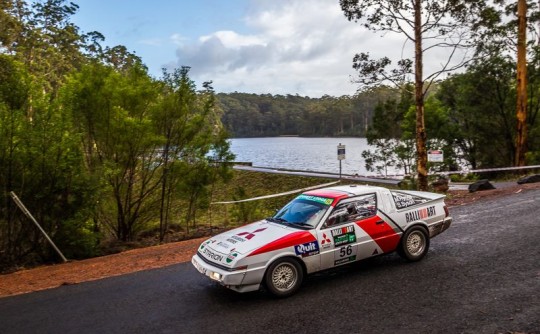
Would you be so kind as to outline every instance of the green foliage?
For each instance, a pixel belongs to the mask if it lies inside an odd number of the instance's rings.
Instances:
[[[415,152],[414,141],[410,135],[409,129],[403,121],[407,114],[408,110],[415,109],[412,106],[412,98],[409,90],[410,86],[404,86],[401,93],[399,102],[394,97],[380,103],[376,106],[372,124],[367,131],[367,136],[368,144],[375,147],[375,149],[362,152],[362,156],[365,160],[365,166],[368,171],[374,171],[383,176],[388,176],[390,168],[400,170],[406,175],[412,173],[414,166],[414,160]]]
[[[84,230],[84,222],[88,221],[93,211],[92,201],[96,195],[93,180],[84,167],[83,155],[79,148],[80,136],[72,127],[72,121],[69,115],[64,113],[60,105],[48,102],[48,96],[43,94],[36,82],[30,83],[29,74],[21,63],[2,55],[2,78],[0,88],[0,174],[1,195],[0,220],[0,263],[9,264],[15,261],[23,262],[29,259],[44,261],[54,257],[43,238],[28,219],[20,214],[9,197],[9,192],[14,191],[42,226],[53,239],[69,243],[74,242],[94,244],[94,238],[72,239],[73,236]]]
[[[257,217],[261,217],[260,211],[258,207],[260,202],[258,201],[248,201],[246,202],[241,202],[234,204],[232,212],[233,219],[238,222],[242,223],[246,223],[255,221]],[[248,198],[246,191],[243,187],[237,187],[235,191],[234,190],[233,200],[236,201]]]
[[[380,101],[384,101],[391,96],[399,96],[399,91],[384,86],[380,86],[361,92],[354,96],[331,97],[326,95],[320,98],[313,98],[289,95],[283,96],[261,95],[237,93],[225,94],[217,94],[218,103],[223,110],[222,121],[227,130],[235,137],[256,137],[286,135],[315,136],[365,136],[367,127],[372,118],[375,107]]]
[[[159,80],[150,77],[142,60],[122,46],[102,49],[99,43],[105,38],[97,32],[82,34],[69,20],[79,7],[63,0],[40,1],[30,5],[24,1],[8,1],[2,3],[0,22],[7,28],[0,33],[0,54],[0,200],[0,267],[31,261],[48,261],[56,256],[41,236],[16,207],[9,196],[9,191],[15,191],[46,231],[70,258],[84,258],[98,253],[100,245],[112,237],[125,241],[134,240],[141,231],[149,228],[163,212],[169,214],[171,207],[188,207],[186,221],[194,226],[196,209],[208,207],[213,186],[217,181],[231,179],[229,162],[233,159],[220,118],[220,109],[215,106],[215,96],[209,83],[204,84],[204,90],[198,91],[188,75],[189,68],[183,68]],[[165,160],[160,152],[165,146],[170,154]],[[166,198],[167,206],[159,205]]]
[[[441,84],[441,88],[436,97],[448,108],[449,117],[452,121],[452,143],[457,146],[463,158],[471,165],[473,169],[485,167],[503,167],[512,165],[515,150],[514,146],[515,116],[515,91],[513,87],[513,81],[515,77],[514,64],[510,60],[497,57],[490,59],[484,59],[481,63],[473,65],[466,73],[453,76]]]

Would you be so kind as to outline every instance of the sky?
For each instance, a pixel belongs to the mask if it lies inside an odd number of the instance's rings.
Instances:
[[[355,72],[351,65],[355,53],[369,52],[372,57],[392,56],[397,62],[403,51],[404,40],[402,36],[369,31],[358,24],[347,20],[340,9],[339,0],[99,0],[71,0],[79,6],[79,11],[70,20],[84,32],[97,31],[105,36],[104,46],[124,45],[130,51],[142,58],[152,76],[160,78],[164,67],[169,71],[182,66],[191,66],[190,77],[200,89],[204,81],[211,81],[216,92],[236,92],[263,94],[287,94],[314,97],[352,95],[360,88],[358,84],[352,82]]]

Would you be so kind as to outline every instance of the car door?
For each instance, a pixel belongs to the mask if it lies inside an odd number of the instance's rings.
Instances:
[[[400,240],[401,231],[389,218],[383,219],[378,207],[377,196],[375,193],[361,196],[355,203],[355,208],[359,214],[354,219],[356,224],[360,229],[358,242],[359,246],[358,254],[358,258],[361,259],[381,254],[390,252],[395,250]]]
[[[358,199],[354,198],[349,198],[341,201],[337,204],[321,227],[318,233],[318,238],[320,247],[321,261],[321,268],[326,269],[358,260],[358,242],[362,236],[362,232],[359,227],[355,222],[357,216],[351,211],[357,203]]]
[[[380,254],[393,250],[399,241],[399,236],[388,223],[377,215],[377,197],[375,193],[371,193],[342,200],[335,207],[318,232],[318,238],[321,251],[321,268],[326,269]]]

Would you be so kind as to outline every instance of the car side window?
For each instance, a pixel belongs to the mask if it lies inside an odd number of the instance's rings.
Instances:
[[[375,194],[368,194],[341,201],[334,209],[326,221],[326,226],[330,227],[357,221],[374,216],[377,211],[377,203]]]

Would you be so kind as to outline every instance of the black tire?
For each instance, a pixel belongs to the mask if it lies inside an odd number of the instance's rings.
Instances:
[[[300,287],[302,283],[304,273],[301,265],[297,260],[290,258],[282,258],[275,261],[270,265],[265,274],[265,285],[269,292],[278,297],[287,297],[295,293]]]
[[[429,237],[427,233],[426,229],[420,226],[414,226],[406,231],[401,239],[400,245],[398,249],[398,254],[402,257],[408,261],[413,262],[420,261],[427,253],[429,249],[430,241]]]

